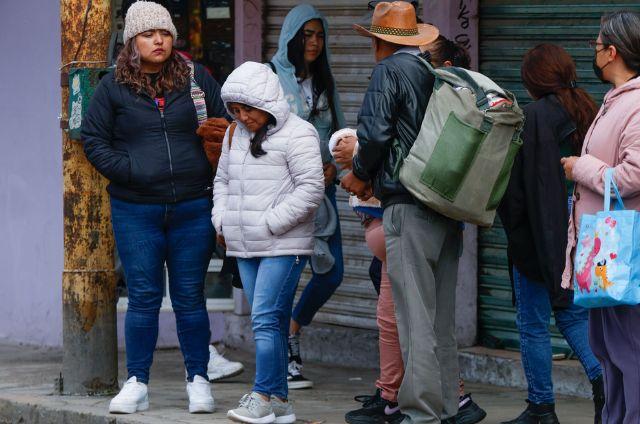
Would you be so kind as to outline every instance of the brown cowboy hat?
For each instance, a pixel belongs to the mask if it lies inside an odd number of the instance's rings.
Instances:
[[[426,24],[418,24],[415,10],[411,3],[403,1],[396,1],[392,2],[381,2],[376,5],[373,15],[370,27],[368,30],[354,23],[353,27],[360,35],[368,37],[375,37],[396,44],[410,46],[419,46],[431,43],[436,40],[439,34],[439,30],[434,26]]]

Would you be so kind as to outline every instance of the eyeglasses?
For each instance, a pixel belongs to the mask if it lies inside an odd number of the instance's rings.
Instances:
[[[589,47],[594,48],[592,49],[597,49],[597,46],[604,46],[605,48],[610,46],[610,44],[599,42],[596,40],[589,40],[588,43]]]

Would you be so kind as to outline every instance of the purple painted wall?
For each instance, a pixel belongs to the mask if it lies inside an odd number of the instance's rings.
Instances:
[[[157,348],[170,348],[179,347],[179,341],[177,335],[177,330],[174,313],[171,311],[161,311],[159,318],[159,334],[157,344]],[[224,339],[225,324],[224,312],[209,312],[209,316],[211,336],[211,342],[218,342]],[[124,349],[125,345],[125,335],[124,330],[125,312],[118,312],[117,317],[117,326],[118,344],[119,348]]]
[[[236,67],[248,60],[262,62],[262,57],[263,8],[263,0],[235,0],[234,7],[235,5],[235,65]]]
[[[60,22],[58,1],[21,0],[0,2],[0,47],[3,57],[0,73],[0,143],[2,150],[0,157],[0,337],[13,341],[45,345],[60,345],[62,341],[61,304],[61,278],[63,265],[62,192],[62,150],[58,116],[60,112]]]
[[[478,69],[478,48],[479,44],[478,23],[478,8],[479,0],[425,0],[423,8],[423,21],[438,26],[441,34],[464,45],[468,50],[472,60],[472,69]],[[471,346],[475,344],[477,332],[477,229],[474,225],[466,225],[464,233],[464,250],[459,262],[456,301],[456,332],[459,345],[463,347]]]
[[[478,69],[478,55],[479,39],[478,26],[479,16],[478,14],[479,0],[425,0],[423,10],[424,11],[423,18],[424,22],[432,23],[440,29],[440,33],[448,38],[458,42],[465,46],[469,51],[472,61],[472,69]]]

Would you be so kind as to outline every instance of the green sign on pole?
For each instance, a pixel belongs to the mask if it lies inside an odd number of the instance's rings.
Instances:
[[[68,134],[71,139],[80,140],[82,120],[85,113],[89,105],[90,100],[101,78],[110,71],[111,68],[71,68],[69,74],[69,107]]]

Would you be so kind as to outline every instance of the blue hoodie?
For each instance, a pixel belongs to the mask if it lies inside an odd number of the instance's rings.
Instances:
[[[315,19],[321,20],[324,29],[325,37],[324,46],[329,63],[330,61],[330,52],[328,46],[328,25],[326,19],[313,6],[306,4],[301,4],[292,9],[287,15],[284,21],[279,39],[278,49],[271,60],[276,69],[277,74],[292,112],[313,124],[319,134],[321,145],[320,145],[323,163],[331,162],[331,156],[329,151],[328,144],[333,128],[330,109],[313,117],[310,116],[311,111],[301,92],[295,72],[295,67],[288,59],[288,44],[304,24],[309,21]],[[344,128],[345,124],[338,93],[334,82],[334,105],[338,122],[335,124],[336,129]],[[324,94],[318,102],[322,102],[322,98],[327,98]]]

